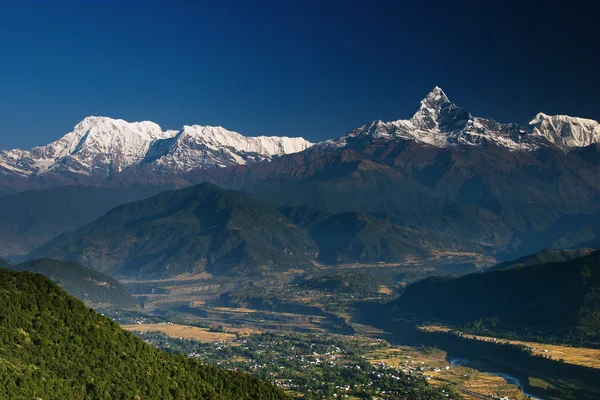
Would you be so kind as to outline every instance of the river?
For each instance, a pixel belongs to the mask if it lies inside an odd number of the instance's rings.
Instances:
[[[539,400],[546,400],[538,396],[533,395],[527,392],[525,386],[521,381],[521,380],[511,375],[502,372],[486,371],[487,373],[501,377],[508,383],[514,385],[518,386],[522,390],[524,395],[529,397],[530,399]],[[465,366],[470,364],[470,360],[465,358],[455,357],[449,357],[448,360],[452,366]]]

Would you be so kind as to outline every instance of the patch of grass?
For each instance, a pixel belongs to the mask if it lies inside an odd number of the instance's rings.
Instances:
[[[136,324],[134,325],[123,325],[122,328],[130,331],[147,332],[161,332],[171,337],[178,338],[192,339],[202,342],[225,341],[230,341],[236,338],[236,335],[232,333],[222,332],[210,332],[208,328],[200,328],[191,326],[174,324]]]
[[[553,387],[555,387],[545,380],[540,378],[530,377],[528,377],[528,382],[531,387],[537,388],[545,390],[553,388]]]

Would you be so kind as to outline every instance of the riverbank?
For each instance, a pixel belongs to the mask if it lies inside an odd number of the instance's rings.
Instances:
[[[520,347],[491,341],[472,340],[447,332],[427,332],[419,331],[414,322],[369,318],[370,315],[381,315],[369,311],[370,305],[364,304],[360,306],[365,324],[366,323],[387,332],[381,336],[393,344],[419,347],[426,346],[438,348],[446,352],[449,357],[461,358],[471,360],[469,367],[482,372],[492,372],[512,377],[518,380],[525,392],[532,396],[544,399],[600,399],[600,369],[570,364],[556,360],[534,355]]]

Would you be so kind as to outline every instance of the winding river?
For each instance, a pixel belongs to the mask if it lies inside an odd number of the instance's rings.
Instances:
[[[521,380],[509,374],[501,372],[497,372],[491,371],[492,372],[485,371],[487,373],[501,377],[508,383],[514,385],[518,386],[522,390],[524,395],[529,397],[530,399],[539,400],[546,400],[542,398],[528,393],[527,392],[525,386],[521,381]],[[449,357],[448,360],[452,366],[465,366],[470,364],[470,360],[465,358],[453,357]]]

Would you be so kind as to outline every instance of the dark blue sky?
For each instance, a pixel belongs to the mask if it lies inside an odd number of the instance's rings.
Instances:
[[[525,6],[505,1],[309,1],[260,1],[136,2],[78,1],[64,2],[0,1],[0,148],[27,148],[59,138],[87,115],[102,115],[130,120],[152,120],[169,130],[193,123],[219,125],[247,134],[302,136],[314,141],[338,136],[372,119],[392,120],[410,116],[417,102],[438,84],[454,102],[478,115],[503,121],[524,123],[537,112],[560,113],[600,119],[600,35],[593,11],[570,1],[559,7],[540,1]]]

